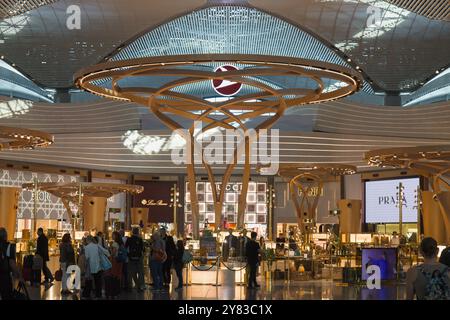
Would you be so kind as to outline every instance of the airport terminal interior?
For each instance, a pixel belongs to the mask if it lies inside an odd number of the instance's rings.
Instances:
[[[118,299],[129,300],[361,300],[450,299],[450,286],[415,288],[418,278],[440,284],[443,278],[427,274],[421,266],[450,266],[447,248],[450,244],[450,8],[448,0],[303,0],[0,0],[0,247],[3,260],[11,261],[0,276],[2,299],[7,299],[7,286],[17,299],[46,300]]]

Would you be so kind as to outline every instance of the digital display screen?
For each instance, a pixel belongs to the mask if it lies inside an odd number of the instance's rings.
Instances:
[[[398,187],[401,182],[404,187],[402,209],[402,222],[407,223],[417,223],[417,208],[416,191],[420,184],[419,177],[416,178],[396,179],[372,181],[365,182],[365,223],[399,223],[399,207],[398,209],[399,200],[397,194],[399,192]]]
[[[362,280],[367,280],[370,275],[367,272],[367,268],[372,265],[377,265],[380,269],[380,276],[381,280],[392,280],[396,279],[397,259],[397,248],[362,248]]]

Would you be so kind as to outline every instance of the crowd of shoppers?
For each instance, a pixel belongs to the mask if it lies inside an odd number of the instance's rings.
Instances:
[[[146,247],[141,237],[139,228],[133,228],[130,237],[126,237],[123,230],[113,232],[111,242],[106,241],[101,233],[94,235],[87,234],[82,240],[77,259],[70,234],[64,234],[59,246],[60,254],[59,261],[62,274],[62,295],[70,294],[72,288],[68,288],[68,268],[78,262],[81,271],[82,285],[82,298],[91,299],[93,292],[96,299],[101,299],[104,295],[111,298],[119,295],[121,290],[130,290],[134,289],[140,292],[146,289],[145,280],[144,260]],[[420,245],[420,252],[424,259],[424,263],[410,268],[407,274],[407,299],[434,300],[450,299],[450,248],[443,250],[438,261],[438,250],[437,242],[432,238],[428,237],[423,239]],[[167,233],[165,228],[153,232],[148,252],[150,272],[154,291],[167,290],[171,282],[171,268],[175,270],[178,280],[177,290],[183,288],[183,269],[187,261],[189,252],[185,251],[185,241],[179,240],[175,243],[174,238]],[[247,232],[242,232],[239,237],[234,236],[231,230],[225,240],[224,247],[226,252],[240,251],[247,261],[248,289],[259,288],[256,278],[262,248],[264,247],[264,239],[257,240],[257,232],[251,232],[251,238],[247,238]],[[20,281],[24,281],[22,274],[16,264],[16,251],[15,244],[8,242],[7,232],[4,228],[0,228],[0,296],[2,300],[13,299],[13,278]],[[51,283],[54,278],[47,265],[49,258],[48,240],[41,227],[37,230],[38,235],[36,253],[42,260],[39,271],[44,274],[44,283]]]
[[[146,289],[144,264],[145,250],[144,242],[140,235],[140,228],[133,228],[130,237],[126,237],[124,231],[113,232],[111,245],[107,246],[101,234],[94,237],[89,235],[83,239],[79,259],[81,267],[84,285],[82,297],[87,299],[91,298],[92,287],[95,287],[95,298],[102,298],[103,287],[106,297],[115,297],[122,289],[130,292],[133,288],[138,292],[142,292]],[[149,264],[153,287],[155,291],[167,290],[171,282],[171,268],[175,270],[178,280],[177,290],[183,287],[182,271],[185,264],[184,250],[185,242],[179,239],[175,245],[173,237],[168,234],[165,229],[163,228],[152,233],[149,256]],[[104,267],[102,263],[102,256],[107,256],[111,262],[110,266]],[[119,289],[110,294],[115,286],[108,283],[116,280],[119,284]],[[61,269],[68,267],[62,265]]]

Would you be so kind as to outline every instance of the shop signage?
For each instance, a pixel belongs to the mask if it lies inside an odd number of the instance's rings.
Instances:
[[[220,95],[223,96],[233,96],[237,94],[240,90],[242,86],[242,84],[237,82],[228,81],[228,80],[217,79],[213,79],[212,82],[213,89]],[[214,72],[222,72],[240,70],[236,67],[231,65],[222,65],[215,69]]]
[[[142,181],[135,181],[135,184],[143,186],[145,190],[140,194],[134,195],[132,200],[134,208],[148,208],[148,223],[173,223],[173,207],[170,206],[171,200],[171,190],[176,182],[170,181]]]
[[[165,201],[160,199],[161,200],[148,199],[144,199],[141,201],[142,205],[149,206],[167,206],[170,204],[166,202]]]
[[[242,183],[228,183],[226,186],[225,190],[228,191],[241,192],[242,188]],[[221,186],[221,184],[220,183],[216,183],[217,188],[220,192]]]
[[[309,197],[313,197],[317,196],[319,192],[319,188],[317,187],[313,187],[309,189],[308,192],[307,196]],[[324,194],[324,192],[323,187],[319,196],[323,196]],[[302,195],[302,190],[299,190],[299,195]]]

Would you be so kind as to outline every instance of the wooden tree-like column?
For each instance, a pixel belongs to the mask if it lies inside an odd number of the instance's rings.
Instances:
[[[21,185],[25,189],[32,190],[36,189],[47,192],[61,199],[61,200],[67,211],[72,222],[72,227],[73,237],[75,240],[75,231],[80,228],[79,221],[85,218],[82,211],[85,200],[89,198],[102,198],[107,199],[116,194],[123,192],[133,194],[138,194],[144,191],[144,187],[137,185],[118,184],[106,183],[93,183],[83,182],[79,183],[75,182],[71,183],[29,183]],[[71,204],[78,207],[77,214],[74,214],[71,208]]]
[[[450,208],[447,203],[440,197],[446,189],[450,193],[450,144],[448,145],[423,146],[413,147],[405,147],[382,149],[370,151],[365,154],[365,158],[370,165],[381,167],[405,168],[429,179],[434,193],[437,197],[441,208],[441,212],[447,235],[447,243],[450,243]]]
[[[300,231],[304,234],[309,234],[311,231],[308,225],[315,225],[317,207],[322,193],[324,182],[331,177],[335,178],[339,176],[352,174],[356,173],[357,167],[350,165],[328,163],[307,164],[297,163],[284,163],[279,166],[278,175],[286,179],[289,184],[289,191],[296,210],[297,217],[297,221]],[[264,173],[265,167],[260,167],[259,172]]]
[[[239,159],[243,156],[242,188],[238,206],[238,227],[243,228],[246,205],[246,198],[251,169],[250,138],[246,121],[260,117],[261,122],[252,127],[258,138],[259,130],[270,128],[283,114],[289,107],[338,99],[353,93],[359,89],[363,80],[359,72],[333,64],[302,59],[272,56],[212,54],[210,55],[194,55],[154,57],[103,63],[83,70],[76,74],[76,85],[92,93],[109,98],[135,102],[148,107],[167,127],[178,132],[185,139],[188,152],[186,158],[187,175],[191,199],[193,234],[196,239],[199,233],[199,212],[196,188],[196,164],[202,165],[207,173],[213,196],[216,228],[220,228],[224,198],[226,187]],[[219,185],[213,173],[212,163],[206,159],[202,144],[197,139],[212,129],[239,129],[240,139],[235,148],[232,159],[226,162],[225,170]],[[205,101],[204,96],[184,93],[188,85],[211,85],[211,80],[221,80],[240,84],[247,87],[247,93],[239,95],[222,102]],[[266,77],[289,77],[306,78],[315,83],[315,88],[281,88],[269,82]],[[137,87],[127,86],[123,80],[144,77],[160,85]],[[240,66],[238,70],[214,72],[214,65],[232,63]],[[335,90],[327,91],[323,79],[329,79],[346,84]],[[192,125],[184,126],[175,119],[179,117],[192,121]],[[197,163],[193,150],[201,150]],[[201,122],[200,131],[195,127]]]

